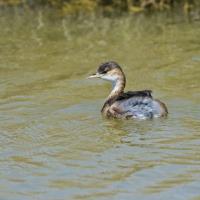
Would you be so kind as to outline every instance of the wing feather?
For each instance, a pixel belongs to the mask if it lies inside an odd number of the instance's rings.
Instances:
[[[143,90],[141,91],[129,91],[125,93],[123,93],[116,99],[119,100],[123,100],[128,99],[134,97],[147,97],[152,98],[152,94],[151,96],[152,91],[150,90]]]

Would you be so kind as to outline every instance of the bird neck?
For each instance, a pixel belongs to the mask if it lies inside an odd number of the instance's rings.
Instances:
[[[117,98],[121,94],[125,91],[124,90],[126,83],[126,79],[123,73],[123,76],[122,76],[118,79],[116,81],[112,82],[112,90],[108,97],[107,98],[105,102],[101,111],[104,112],[106,109],[107,108],[112,105]]]
[[[125,86],[125,79],[121,79],[117,80],[118,81],[112,83],[112,90],[109,95],[107,99],[108,100],[118,96],[122,93],[123,93]]]

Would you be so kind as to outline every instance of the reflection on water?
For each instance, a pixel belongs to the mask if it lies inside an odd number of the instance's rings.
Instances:
[[[107,19],[95,19],[72,23],[66,20],[50,21],[46,19],[17,16],[14,21],[11,16],[0,16],[0,47],[0,148],[1,152],[0,167],[0,199],[50,199],[54,200],[59,199],[154,199],[200,199],[200,123],[199,92],[200,66],[199,23],[163,23],[162,19],[138,20],[127,18],[123,18],[115,20]],[[167,119],[140,121],[134,121],[108,120],[101,117],[100,112],[103,100],[110,90],[110,85],[99,80],[91,81],[84,78],[94,71],[99,63],[110,59],[115,60],[122,64],[128,80],[127,90],[134,89],[152,89],[155,96],[164,101],[168,106],[170,114]]]

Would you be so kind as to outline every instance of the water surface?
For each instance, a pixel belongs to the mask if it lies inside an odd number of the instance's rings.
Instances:
[[[49,20],[39,13],[35,16],[14,15],[1,15],[0,20],[0,150],[0,200],[41,200],[45,199],[52,200],[72,199],[79,200],[99,200],[146,199],[150,200],[171,199],[177,200],[188,199],[195,200],[200,199],[200,89],[200,22],[189,23],[184,21],[168,19],[164,21],[160,18],[148,19],[124,17],[117,19],[96,19],[72,21],[66,19],[62,20]],[[98,65],[107,60],[115,60],[121,64],[127,76],[127,90],[153,89],[153,95],[166,103],[169,110],[169,118],[163,119],[140,121],[134,121],[108,120],[101,117],[100,110],[105,98],[111,89],[109,83],[98,80],[86,80],[87,76],[95,71]]]

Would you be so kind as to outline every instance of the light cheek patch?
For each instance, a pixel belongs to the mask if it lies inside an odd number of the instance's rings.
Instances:
[[[115,82],[119,79],[119,76],[106,74],[107,75],[102,76],[101,78],[108,81]]]

